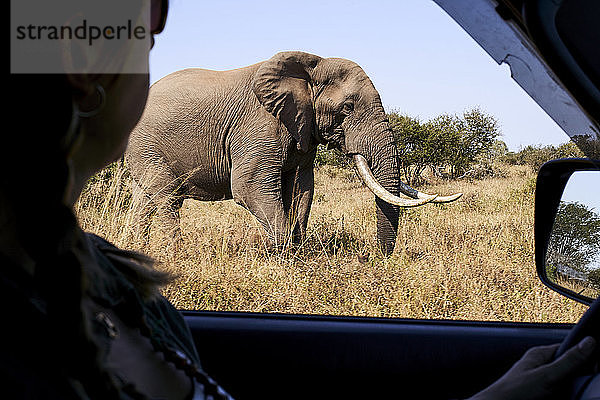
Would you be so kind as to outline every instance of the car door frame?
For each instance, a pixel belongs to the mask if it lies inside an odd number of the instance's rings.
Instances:
[[[574,324],[395,319],[382,318],[199,311],[185,311],[184,316],[192,332],[204,369],[237,398],[353,398],[383,396],[397,392],[400,398],[464,398],[482,389],[498,378],[530,347],[561,342]]]

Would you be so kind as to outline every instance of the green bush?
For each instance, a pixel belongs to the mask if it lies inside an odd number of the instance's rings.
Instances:
[[[317,152],[314,165],[317,166],[328,165],[347,169],[351,169],[353,166],[352,160],[348,157],[343,154],[340,150],[336,149],[327,149],[327,147],[323,145],[319,144],[317,150]]]
[[[586,135],[574,135],[572,138],[573,141],[579,148],[586,157],[597,160],[600,159],[600,139],[598,136]]]
[[[388,118],[392,132],[399,151],[400,159],[400,167],[404,176],[404,181],[410,185],[416,185],[422,182],[421,175],[426,168],[430,166],[433,170],[437,166],[443,164],[443,157],[439,143],[438,132],[434,130],[427,124],[422,123],[416,118],[392,112],[388,114]]]
[[[584,156],[580,149],[572,142],[568,142],[558,146],[548,145],[544,146],[538,145],[529,145],[517,152],[507,152],[501,159],[505,162],[512,165],[529,165],[535,172],[546,162],[550,160],[561,158],[580,157]]]
[[[464,112],[461,116],[444,114],[424,123],[418,119],[392,112],[387,115],[400,152],[401,164],[407,183],[411,184],[418,183],[421,179],[422,172],[428,167],[435,172],[445,169],[449,169],[449,177],[454,178],[469,175],[474,165],[483,164],[478,170],[492,171],[492,159],[499,154],[505,154],[507,150],[506,144],[496,138],[501,134],[496,119],[475,108]]]

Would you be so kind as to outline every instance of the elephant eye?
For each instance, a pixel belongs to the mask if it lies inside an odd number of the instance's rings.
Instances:
[[[345,102],[343,106],[343,111],[346,112],[352,112],[354,109],[354,103],[350,102]]]

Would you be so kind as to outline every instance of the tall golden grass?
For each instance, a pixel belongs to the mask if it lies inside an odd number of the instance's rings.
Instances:
[[[464,196],[456,202],[445,205],[428,205],[402,211],[395,253],[389,258],[380,257],[375,240],[375,207],[373,197],[352,171],[326,166],[317,169],[315,195],[306,239],[301,245],[280,251],[269,251],[262,239],[258,223],[248,212],[231,201],[215,202],[185,201],[181,213],[182,245],[175,246],[172,239],[153,224],[148,239],[136,232],[135,207],[131,193],[131,179],[124,164],[115,163],[93,178],[76,204],[76,213],[83,228],[100,235],[121,247],[145,252],[158,261],[157,267],[176,274],[178,278],[164,289],[164,295],[180,309],[267,312],[411,318],[540,322],[576,322],[586,308],[544,287],[536,276],[533,258],[533,204],[535,177],[528,167],[502,166],[503,176],[471,181],[437,181],[422,190],[444,194],[463,192]]]

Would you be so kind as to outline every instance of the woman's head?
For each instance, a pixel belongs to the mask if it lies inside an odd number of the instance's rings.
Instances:
[[[9,110],[5,113],[7,120],[0,147],[0,214],[0,251],[16,253],[10,256],[22,264],[23,254],[47,254],[52,247],[61,247],[60,225],[70,225],[72,221],[62,218],[64,206],[72,206],[88,178],[112,161],[119,158],[125,148],[129,133],[141,115],[148,91],[148,73],[90,73],[10,74],[9,79]],[[150,27],[152,34],[158,33],[164,25],[167,2],[163,0],[132,0],[124,3],[136,6],[139,13],[144,12],[143,4],[152,7],[154,26]],[[113,58],[102,61],[114,66],[131,56],[126,47],[104,53]],[[91,0],[76,0],[74,4],[96,3],[115,13],[123,9],[123,5],[114,0],[99,2]],[[149,39],[144,54],[137,56],[136,63],[147,65],[151,41]],[[58,41],[52,51],[61,53],[76,45]],[[89,59],[102,60],[98,55],[88,53]],[[73,7],[70,14],[77,15],[81,11]],[[60,1],[61,6],[69,3]]]
[[[129,135],[141,116],[146,102],[149,84],[148,74],[131,73],[131,74],[69,75],[69,81],[80,115],[80,132],[69,154],[74,174],[70,195],[67,200],[70,204],[75,201],[85,182],[90,176],[109,163],[118,159],[124,153]],[[168,2],[164,0],[150,0],[150,13],[149,31],[152,36],[149,38],[152,46],[154,40],[153,36],[161,32],[165,25]],[[147,68],[148,60],[148,51],[133,62],[142,64],[142,68]],[[122,49],[116,53],[115,57],[128,58],[127,49]]]
[[[14,167],[13,183],[42,180],[41,186],[61,184],[64,202],[72,205],[88,178],[109,163],[119,158],[124,152],[129,134],[141,116],[147,96],[149,83],[148,66],[150,48],[154,41],[153,36],[163,30],[168,4],[167,0],[135,0],[124,2],[113,0],[100,2],[84,0],[60,3],[64,7],[72,7],[62,11],[67,22],[63,24],[73,31],[80,26],[91,26],[96,14],[116,15],[123,14],[122,19],[107,20],[102,31],[107,36],[91,45],[83,40],[71,40],[67,37],[49,43],[53,45],[52,52],[63,65],[65,74],[11,74],[11,115],[18,128],[3,147],[6,153],[3,161]],[[125,18],[134,26],[145,26],[145,43],[140,51],[140,43],[135,37],[120,41],[116,47],[113,38]],[[54,168],[58,163],[67,166],[69,177],[62,175],[63,167]],[[126,29],[119,32],[125,37]]]
[[[92,80],[86,80],[84,94],[77,97],[75,101],[80,112],[78,132],[71,143],[71,147],[66,155],[70,164],[72,181],[66,201],[70,204],[74,203],[85,182],[96,172],[111,162],[119,159],[125,150],[129,134],[136,124],[142,114],[148,93],[148,75],[138,74],[99,75]]]

